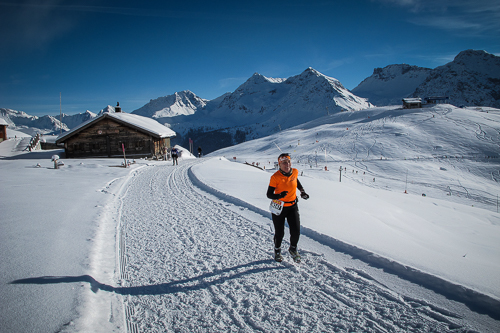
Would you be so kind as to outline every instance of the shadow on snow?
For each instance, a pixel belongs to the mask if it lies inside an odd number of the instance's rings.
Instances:
[[[86,282],[90,283],[91,289],[95,294],[100,290],[117,293],[123,295],[152,295],[171,294],[181,292],[189,292],[207,288],[211,286],[223,283],[229,280],[236,279],[247,275],[260,273],[273,270],[287,269],[285,266],[278,266],[270,264],[270,260],[261,260],[233,267],[206,273],[199,276],[171,282],[153,285],[125,287],[115,287],[105,284],[99,282],[89,275],[73,276],[46,276],[15,280],[9,284],[38,284],[36,285],[65,283]]]

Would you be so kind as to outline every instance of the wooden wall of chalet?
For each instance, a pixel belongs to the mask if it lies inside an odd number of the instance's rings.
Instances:
[[[67,139],[65,146],[66,158],[89,157],[123,157],[122,142],[125,146],[125,152],[127,157],[150,157],[154,155],[159,156],[163,154],[163,147],[170,147],[170,138],[155,138],[147,134],[108,118],[105,118],[100,121],[86,128]]]
[[[8,139],[7,134],[7,125],[0,125],[0,142],[1,142]]]
[[[422,108],[422,106],[421,102],[409,102],[411,103],[405,102],[403,100],[403,109],[411,109]]]

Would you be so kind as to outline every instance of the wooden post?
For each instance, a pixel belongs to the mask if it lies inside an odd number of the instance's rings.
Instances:
[[[124,158],[124,166],[127,167],[127,164],[125,152],[124,143],[122,143],[122,147]]]

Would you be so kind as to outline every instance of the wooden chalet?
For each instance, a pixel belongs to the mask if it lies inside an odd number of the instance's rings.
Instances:
[[[0,142],[1,142],[8,139],[7,133],[7,129],[8,123],[2,118],[0,118]]]
[[[403,104],[403,109],[409,109],[420,108],[422,107],[422,103],[421,98],[404,98],[403,100],[402,98]]]
[[[427,104],[435,104],[444,103],[448,103],[449,97],[447,96],[433,96],[429,97],[425,97],[424,100],[426,103]]]
[[[133,114],[123,113],[118,104],[114,112],[107,112],[95,118],[85,122],[73,129],[59,136],[56,141],[57,145],[64,144],[65,156],[67,158],[106,157],[123,157],[123,146],[127,157],[161,157],[166,149],[170,148],[170,138],[175,136],[175,132],[153,119]]]

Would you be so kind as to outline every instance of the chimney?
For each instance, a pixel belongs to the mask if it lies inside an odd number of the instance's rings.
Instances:
[[[117,106],[115,108],[115,112],[118,113],[122,112],[121,109],[120,105],[119,107],[119,102],[117,102]]]

